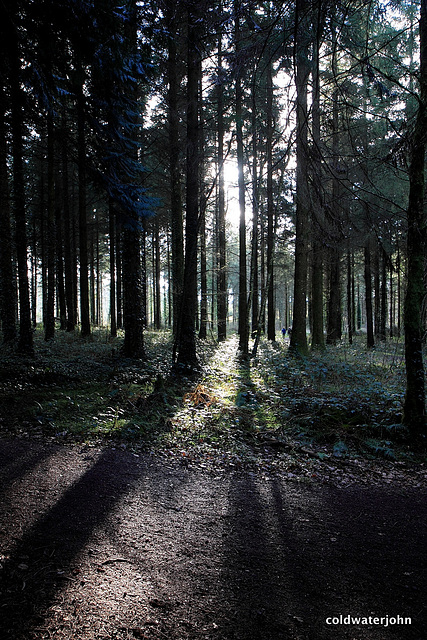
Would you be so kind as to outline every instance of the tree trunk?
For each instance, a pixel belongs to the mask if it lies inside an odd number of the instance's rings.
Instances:
[[[367,334],[367,348],[374,348],[375,344],[374,335],[373,316],[372,293],[372,284],[371,261],[370,243],[368,239],[365,245],[364,252],[364,269],[365,291],[366,314]]]
[[[309,228],[309,217],[308,166],[307,158],[308,148],[308,121],[307,100],[308,80],[310,68],[308,57],[308,51],[309,25],[307,20],[308,6],[307,0],[296,0],[296,57],[296,84],[297,96],[296,115],[297,121],[296,160],[297,164],[296,175],[296,226],[293,322],[290,345],[291,349],[300,355],[304,356],[308,354],[306,327],[306,310]]]
[[[408,209],[408,224],[407,247],[408,262],[407,271],[407,287],[404,305],[406,388],[404,407],[404,422],[409,428],[413,438],[422,442],[426,446],[425,378],[422,347],[423,347],[423,329],[421,313],[425,295],[424,276],[427,219],[424,204],[425,158],[427,119],[427,0],[421,0],[420,21],[420,99],[415,128],[411,142],[411,156],[409,170],[409,181],[410,187]]]
[[[27,249],[26,209],[25,196],[24,171],[23,128],[23,97],[20,82],[21,74],[18,46],[12,54],[11,86],[12,138],[13,174],[13,184],[15,227],[15,239],[18,269],[19,299],[19,333],[18,350],[22,353],[32,356],[34,353],[29,292]]]
[[[273,93],[272,62],[270,61],[267,68],[267,129],[267,274],[268,284],[267,317],[267,338],[271,341],[275,341],[275,331],[276,315],[274,289],[274,265],[273,261],[274,249],[274,228],[275,230],[274,217],[273,186],[273,135],[274,131],[273,110]]]
[[[324,231],[325,223],[324,219],[323,202],[322,168],[320,147],[321,141],[320,96],[320,50],[324,20],[321,3],[318,4],[317,21],[313,46],[313,70],[312,74],[313,82],[312,117],[313,155],[312,159],[313,167],[312,191],[313,213],[312,236],[312,279],[311,283],[312,319],[311,349],[321,351],[325,349],[324,327],[324,287],[323,283],[324,277]]]
[[[256,336],[258,330],[259,316],[259,262],[258,258],[259,248],[259,196],[258,163],[258,116],[256,98],[257,79],[255,73],[252,84],[252,186],[252,235],[251,258],[251,273],[250,277],[251,289],[251,311],[252,317],[251,321],[252,337]]]
[[[181,185],[180,148],[179,133],[179,110],[178,101],[179,79],[177,64],[178,60],[177,55],[178,20],[177,14],[179,7],[177,0],[165,0],[165,11],[167,27],[169,35],[168,40],[168,99],[169,153],[171,213],[172,290],[173,310],[173,332],[176,337],[180,304],[182,292],[184,269],[184,242]]]
[[[53,340],[55,329],[55,229],[55,192],[54,169],[54,131],[53,116],[52,112],[48,109],[47,118],[47,294],[46,299],[47,305],[45,315],[45,341]]]
[[[73,226],[71,222],[69,199],[68,161],[67,140],[67,126],[65,113],[65,109],[62,118],[61,145],[62,190],[62,202],[64,230],[64,259],[65,281],[65,290],[67,314],[67,331],[74,331],[76,322],[74,297],[75,291],[75,287],[73,271],[73,245],[72,241],[73,235]]]
[[[12,256],[12,239],[10,213],[10,201],[8,167],[8,155],[5,120],[6,104],[6,97],[1,86],[0,101],[0,307],[3,338],[3,343],[12,343],[16,338],[16,326],[15,313],[16,307],[15,284]]]
[[[235,37],[236,73],[235,82],[235,111],[236,131],[238,178],[239,208],[239,305],[239,350],[243,357],[247,357],[248,353],[249,330],[248,317],[248,299],[246,252],[246,228],[245,205],[244,160],[243,131],[243,92],[242,83],[243,63],[239,56],[241,44],[240,23],[240,0],[234,0]]]
[[[80,313],[81,333],[82,337],[89,337],[91,332],[90,321],[89,294],[88,253],[87,213],[86,196],[86,151],[85,128],[85,100],[82,82],[79,86],[77,92],[77,127],[78,147],[77,151],[78,159],[78,194],[79,228],[80,296]]]
[[[195,337],[197,306],[197,253],[199,198],[199,148],[198,104],[199,96],[199,60],[200,52],[198,3],[190,2],[187,9],[187,23],[188,29],[187,36],[187,147],[186,170],[186,221],[185,244],[185,263],[183,289],[181,300],[180,319],[174,351],[177,357],[175,364],[179,369],[190,370],[198,369],[199,365],[196,352],[196,335]]]
[[[226,339],[227,329],[227,283],[226,260],[226,241],[225,218],[225,197],[224,174],[224,99],[222,53],[222,31],[220,30],[218,37],[218,93],[217,116],[217,132],[218,140],[217,144],[218,168],[218,222],[217,227],[218,261],[217,296],[217,327],[218,341],[222,341]]]
[[[207,339],[208,302],[207,283],[207,259],[206,236],[206,228],[205,211],[201,211],[200,236],[200,293],[201,297],[200,308],[200,318],[199,339]]]
[[[116,279],[115,275],[116,263],[115,259],[116,247],[116,224],[115,209],[113,201],[111,197],[109,197],[109,260],[110,282],[110,333],[113,338],[117,336],[116,309]]]

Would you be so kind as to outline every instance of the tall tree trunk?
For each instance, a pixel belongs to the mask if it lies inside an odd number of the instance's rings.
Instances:
[[[59,309],[60,329],[63,331],[67,329],[67,313],[65,287],[64,272],[64,256],[63,227],[62,210],[60,205],[63,201],[61,190],[61,181],[57,171],[55,173],[55,218],[56,240],[56,281],[57,297]]]
[[[348,337],[349,344],[353,344],[353,315],[352,292],[352,282],[353,278],[352,265],[352,255],[349,245],[347,248],[347,315]]]
[[[217,146],[218,168],[218,222],[217,226],[218,260],[217,297],[217,327],[218,341],[225,340],[227,332],[227,283],[226,260],[226,238],[225,215],[225,196],[224,173],[224,99],[223,76],[222,35],[221,29],[218,35],[218,56],[217,60],[218,68],[218,93],[217,116],[217,133],[218,139]],[[222,4],[219,5],[221,10]]]
[[[411,156],[409,170],[409,182],[410,186],[408,210],[408,224],[407,247],[408,262],[407,271],[407,287],[404,306],[406,392],[404,406],[404,423],[409,427],[412,437],[422,441],[424,448],[426,444],[425,376],[423,358],[423,328],[421,314],[425,295],[424,276],[427,219],[424,203],[425,159],[427,120],[427,0],[421,0],[420,21],[420,99],[414,132],[411,142]]]
[[[23,130],[23,97],[20,82],[21,77],[20,58],[17,44],[16,50],[12,52],[11,86],[12,138],[13,176],[14,211],[15,219],[15,240],[18,268],[19,302],[19,332],[18,351],[28,355],[33,355],[34,351],[29,290],[27,251],[26,207],[25,198],[24,167]]]
[[[311,349],[321,351],[325,349],[324,326],[324,314],[323,310],[324,302],[324,288],[323,284],[324,274],[324,229],[325,225],[323,207],[322,167],[320,146],[321,142],[320,93],[320,51],[324,19],[321,3],[318,3],[315,36],[313,43],[313,64],[312,79],[313,85],[312,108],[312,129],[313,145],[312,168],[312,193],[313,213],[312,236],[312,275],[311,284],[312,318]]]
[[[114,204],[112,198],[109,196],[109,260],[110,282],[110,331],[111,337],[117,337],[116,306],[116,279],[115,275],[116,263],[115,257],[116,253],[116,217]]]
[[[339,230],[339,224],[343,217],[343,202],[344,196],[341,182],[340,151],[339,116],[338,90],[335,90],[333,98],[333,121],[332,154],[333,163],[332,170],[332,199],[329,218],[330,226],[329,272],[329,290],[327,324],[327,336],[326,340],[328,344],[335,344],[342,338],[341,280],[341,252],[340,245],[342,241]]]
[[[184,280],[181,301],[180,319],[174,351],[178,351],[175,363],[179,369],[192,370],[199,368],[196,350],[196,335],[195,337],[197,306],[197,249],[199,202],[199,148],[198,104],[199,96],[199,58],[200,54],[199,23],[200,16],[198,11],[199,5],[195,2],[189,2],[187,10],[187,134],[186,183],[186,215]]]
[[[89,295],[88,252],[87,210],[86,197],[86,150],[85,127],[85,99],[83,89],[83,82],[78,86],[77,95],[77,126],[78,148],[77,152],[78,158],[78,199],[79,221],[79,255],[80,269],[79,273],[80,277],[80,313],[81,333],[82,337],[87,337],[91,334],[90,319]]]
[[[380,246],[380,267],[381,271],[380,276],[380,334],[380,340],[385,341],[386,339],[386,332],[387,310],[387,261],[388,257],[384,249]]]
[[[250,277],[251,289],[251,310],[252,316],[251,320],[252,336],[255,337],[258,331],[259,315],[259,264],[258,256],[259,252],[259,196],[258,163],[258,116],[256,99],[257,93],[257,78],[255,72],[252,84],[252,184],[252,235],[251,258],[251,273]]]
[[[207,259],[206,228],[206,219],[207,197],[204,191],[204,177],[205,179],[204,156],[204,126],[203,103],[202,72],[202,62],[200,56],[198,70],[199,98],[199,152],[200,156],[199,167],[199,191],[200,195],[199,214],[199,232],[200,254],[200,314],[199,339],[207,339],[208,308]]]
[[[165,9],[168,34],[168,110],[169,144],[170,188],[171,198],[171,224],[172,278],[173,320],[173,332],[176,337],[184,272],[184,240],[181,183],[179,126],[179,110],[178,101],[179,79],[177,64],[178,60],[177,55],[178,18],[179,1],[175,0],[165,0]]]
[[[117,329],[123,329],[123,296],[122,275],[123,271],[122,267],[123,243],[123,234],[121,228],[116,228],[116,290],[117,312]]]
[[[8,153],[5,122],[6,102],[6,96],[1,85],[0,104],[0,309],[4,343],[12,343],[16,338],[16,324],[15,315],[16,307],[15,284],[12,255],[12,239],[10,213],[10,201],[8,167]]]
[[[154,265],[153,263],[154,277],[155,303],[154,326],[158,331],[161,327],[161,282],[160,247],[160,239],[158,218],[156,217],[154,221],[153,244],[153,249]]]
[[[274,232],[275,228],[274,219],[273,184],[273,135],[274,131],[273,108],[273,93],[272,62],[270,61],[267,68],[267,130],[267,277],[268,281],[267,320],[267,338],[271,341],[275,341],[275,326],[276,320],[274,272],[274,265],[273,261],[274,249]]]
[[[55,242],[55,190],[54,167],[54,132],[53,115],[50,109],[48,110],[47,117],[47,295],[46,300],[47,304],[45,316],[45,341],[53,340],[55,329],[55,251],[56,247]]]
[[[234,0],[235,40],[236,69],[235,86],[235,110],[236,130],[239,206],[239,308],[239,350],[245,358],[248,354],[249,329],[248,316],[248,302],[246,242],[245,190],[244,171],[243,121],[243,90],[242,85],[243,63],[240,57],[241,40],[240,23],[240,0]]]
[[[145,359],[144,340],[144,320],[141,260],[141,222],[136,211],[128,209],[124,212],[127,220],[122,232],[122,249],[123,307],[124,333],[123,354],[127,357]],[[137,0],[131,0],[128,4],[129,18],[127,29],[127,37],[131,51],[136,51],[137,43]],[[135,84],[127,88],[129,98],[136,107],[138,100],[138,88]],[[134,113],[129,119],[129,124],[136,132],[140,123],[138,114]],[[135,164],[139,161],[136,144],[132,153]],[[131,175],[124,178],[131,182],[136,178]],[[136,134],[133,142],[137,142]]]
[[[206,228],[205,209],[201,212],[200,235],[200,294],[201,298],[200,307],[200,318],[199,339],[207,339],[208,305],[207,278],[207,258],[206,235]]]
[[[308,121],[307,100],[308,80],[310,68],[308,57],[308,42],[309,26],[307,18],[308,8],[308,0],[296,0],[296,40],[295,44],[297,105],[296,106],[297,129],[296,156],[297,167],[296,172],[296,224],[293,322],[290,345],[291,349],[301,355],[307,355],[308,351],[306,328],[306,305],[308,260],[309,223],[308,164],[307,160],[308,148]]]
[[[365,291],[366,316],[367,332],[367,348],[374,348],[375,344],[374,335],[373,314],[372,293],[372,283],[371,260],[370,242],[368,237],[364,249],[364,269]]]
[[[67,314],[67,331],[74,331],[76,322],[75,307],[74,297],[75,293],[73,249],[73,227],[70,214],[69,193],[68,164],[67,135],[67,126],[65,109],[62,116],[61,147],[62,190],[62,200],[64,231],[64,259],[65,281],[65,290]]]

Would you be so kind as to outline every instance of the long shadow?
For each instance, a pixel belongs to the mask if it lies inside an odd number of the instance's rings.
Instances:
[[[294,572],[294,564],[289,562],[289,554],[283,554],[278,544],[274,544],[274,524],[268,514],[268,504],[260,493],[255,478],[248,474],[233,478],[229,491],[230,511],[230,528],[224,543],[224,581],[228,588],[228,599],[230,626],[223,635],[231,640],[276,640],[287,638],[306,637],[294,634],[295,625],[299,625],[295,611],[295,593],[298,579]]]
[[[330,513],[334,528],[339,534],[334,544],[325,548],[323,554],[323,567],[338,567],[334,581],[336,593],[342,591],[350,586],[350,597],[345,604],[345,612],[340,610],[331,598],[330,606],[331,616],[346,612],[355,615],[398,616],[411,618],[413,624],[390,626],[382,629],[378,636],[382,639],[392,638],[422,640],[427,624],[427,606],[426,602],[427,588],[426,576],[427,572],[427,501],[421,489],[406,492],[404,496],[394,488],[335,489],[323,493],[324,510]]]
[[[425,532],[426,503],[420,494],[407,498],[385,490],[362,489],[346,490],[319,488],[312,491],[313,499],[311,503],[287,504],[283,497],[286,487],[275,480],[272,484],[272,492],[283,550],[277,554],[289,553],[289,509],[297,510],[299,518],[293,518],[294,546],[291,550],[298,577],[300,616],[311,637],[321,640],[336,638],[366,638],[378,640],[396,639],[421,640],[425,626],[425,571],[426,567]],[[325,618],[341,616],[357,617],[412,617],[412,624],[395,626],[353,625],[328,626]],[[417,520],[410,516],[417,513]]]
[[[1,438],[0,441],[0,494],[3,494],[10,484],[27,474],[38,465],[55,453],[56,449],[45,445],[41,446],[23,441],[20,442],[15,439],[11,440]]]
[[[229,627],[222,637],[232,640],[329,640],[338,638],[365,640],[421,640],[425,635],[426,620],[426,528],[427,504],[420,491],[400,497],[397,492],[371,489],[340,490],[332,488],[288,485],[276,478],[262,481],[255,475],[243,474],[232,479],[229,492],[229,529],[224,542],[224,582],[227,586]],[[379,618],[411,617],[412,625],[327,625],[326,620],[340,615]]]
[[[17,544],[11,557],[5,563],[0,573],[0,637],[5,640],[30,640],[32,629],[43,621],[43,614],[51,603],[56,593],[62,588],[64,579],[76,556],[85,546],[96,528],[101,525],[120,498],[130,490],[133,483],[121,474],[122,464],[120,453],[107,450],[103,452],[91,468],[63,494],[61,498],[50,511],[34,524]]]

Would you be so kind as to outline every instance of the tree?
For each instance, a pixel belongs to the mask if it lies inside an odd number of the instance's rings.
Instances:
[[[297,0],[295,10],[296,40],[295,44],[296,76],[296,160],[297,164],[296,175],[296,219],[294,295],[293,314],[293,322],[290,346],[292,350],[301,355],[307,355],[308,351],[306,328],[306,307],[308,256],[309,222],[308,163],[308,115],[307,100],[310,65],[308,57],[309,53],[309,33],[308,10],[309,6],[307,0]]]
[[[426,412],[425,407],[425,378],[423,358],[423,338],[424,330],[421,314],[425,293],[424,276],[427,218],[424,201],[425,161],[427,121],[427,0],[421,0],[420,13],[420,66],[419,77],[420,87],[418,108],[415,125],[411,140],[411,153],[409,169],[409,182],[410,186],[408,210],[407,254],[408,258],[407,275],[407,287],[404,306],[406,389],[404,408],[404,422],[409,428],[414,439],[421,439],[425,445]]]
[[[241,5],[240,0],[235,0],[234,4],[235,50],[235,112],[237,157],[239,204],[240,215],[239,220],[239,350],[244,358],[248,355],[249,328],[248,309],[248,300],[246,252],[246,225],[245,202],[244,157],[243,122],[243,89],[242,85],[243,65],[243,59],[241,53],[241,44],[240,15]]]
[[[198,3],[190,1],[187,8],[187,104],[186,145],[187,149],[186,164],[186,198],[185,263],[178,331],[175,343],[175,366],[180,370],[187,370],[191,371],[199,368],[199,364],[196,351],[196,341],[195,337],[197,305],[197,244],[199,224],[199,81],[200,66],[199,59],[201,53],[200,48],[200,16],[202,12],[202,6]]]

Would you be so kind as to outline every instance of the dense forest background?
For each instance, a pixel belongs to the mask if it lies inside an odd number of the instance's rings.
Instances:
[[[201,344],[213,339],[221,343],[237,330],[240,359],[256,358],[261,339],[283,342],[280,330],[292,328],[285,340],[290,353],[301,359],[363,338],[365,353],[404,337],[406,376],[402,419],[414,440],[423,441],[425,430],[423,346],[426,322],[424,169],[427,94],[426,3],[409,0],[298,0],[294,2],[206,1],[66,0],[6,1],[1,4],[0,135],[0,308],[4,350],[11,344],[21,355],[33,357],[35,328],[42,325],[46,342],[58,341],[58,331],[89,339],[97,326],[106,328],[111,341],[123,332],[122,356],[143,360],[147,357],[145,331],[169,329],[173,337],[171,364],[178,375],[199,370]]]

